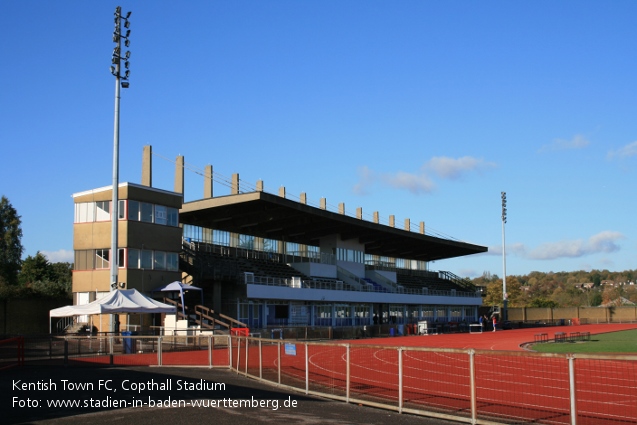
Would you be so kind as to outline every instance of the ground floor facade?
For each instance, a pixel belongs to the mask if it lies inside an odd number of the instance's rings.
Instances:
[[[478,321],[478,306],[472,305],[426,305],[404,304],[318,302],[283,300],[253,299],[240,299],[233,305],[226,306],[235,310],[237,319],[252,328],[257,329],[272,327],[299,326],[328,326],[332,327],[373,325],[380,324],[393,324],[400,325],[411,324],[421,321],[429,321],[433,323],[470,323]]]

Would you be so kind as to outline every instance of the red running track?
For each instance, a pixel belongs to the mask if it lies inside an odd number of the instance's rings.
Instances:
[[[637,328],[637,324],[604,324],[542,328],[489,332],[478,334],[458,334],[400,337],[346,341],[340,341],[335,345],[295,344],[295,355],[281,354],[281,371],[283,383],[304,389],[306,346],[308,351],[308,375],[310,389],[344,396],[347,368],[345,343],[349,344],[350,390],[352,398],[397,406],[399,394],[399,370],[402,366],[402,385],[403,407],[442,412],[463,417],[470,416],[470,365],[468,352],[454,352],[453,349],[475,349],[475,369],[477,410],[479,418],[489,418],[507,423],[521,423],[570,424],[569,359],[564,355],[545,355],[526,352],[522,345],[534,341],[534,335],[543,331],[552,340],[555,332],[588,332],[596,334]],[[575,371],[578,424],[610,424],[637,423],[637,388],[634,384],[637,380],[637,361],[577,359]],[[263,346],[264,374],[272,375],[278,367],[276,348]],[[256,352],[248,356],[252,359],[259,358]],[[420,347],[441,349],[423,351]],[[404,347],[400,356],[398,347]],[[259,366],[252,364],[250,370]]]

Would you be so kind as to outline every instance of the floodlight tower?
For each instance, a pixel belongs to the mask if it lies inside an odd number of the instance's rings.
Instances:
[[[118,264],[119,260],[118,243],[118,221],[119,217],[118,198],[119,170],[119,122],[120,88],[128,88],[129,66],[130,51],[122,52],[122,39],[126,48],[131,44],[129,39],[130,33],[130,11],[124,17],[121,11],[121,7],[117,6],[114,13],[114,25],[113,42],[117,44],[113,51],[112,58],[112,64],[110,68],[112,75],[116,78],[115,87],[114,135],[113,152],[112,193],[111,217],[112,218],[110,272],[111,276],[110,287],[111,291],[117,289],[118,283]],[[111,331],[115,331],[115,323],[111,314]],[[127,70],[122,74],[122,61]],[[125,35],[122,31],[122,23],[126,31]]]
[[[506,288],[506,260],[505,237],[505,226],[507,219],[506,196],[506,192],[501,192],[502,206],[502,247],[503,269],[503,285],[502,289],[503,295],[503,311],[501,319],[502,323],[503,322],[508,319],[508,312],[507,308],[508,300],[508,296]]]

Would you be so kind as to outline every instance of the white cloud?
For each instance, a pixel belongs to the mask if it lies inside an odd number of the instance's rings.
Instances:
[[[51,263],[63,262],[74,263],[74,251],[61,249],[57,251],[40,251],[47,259]]]
[[[406,189],[415,194],[430,193],[436,188],[435,184],[426,174],[412,174],[403,172],[399,172],[393,175],[383,175],[382,180],[391,187]]]
[[[620,248],[616,242],[625,236],[619,232],[605,231],[592,236],[587,240],[581,240],[562,241],[547,243],[541,245],[530,252],[527,258],[542,260],[551,260],[561,258],[576,258],[599,253],[609,253],[618,251]]]
[[[355,185],[353,189],[354,193],[361,195],[366,195],[368,192],[367,188],[373,184],[376,178],[374,172],[366,166],[358,167],[359,182]]]
[[[581,135],[575,135],[572,139],[568,140],[562,139],[556,139],[552,142],[541,147],[539,151],[541,152],[569,150],[580,149],[587,147],[591,142]]]
[[[527,251],[526,246],[522,243],[512,243],[506,245],[506,249],[507,255],[511,254],[512,255],[525,256]],[[482,255],[498,256],[502,256],[502,245],[496,245],[488,247],[488,252]]]
[[[358,183],[352,188],[355,193],[363,195],[368,193],[368,189],[377,182],[398,189],[406,189],[415,194],[432,193],[437,187],[436,183],[430,175],[434,175],[441,179],[446,179],[455,180],[470,172],[481,172],[482,170],[495,167],[495,163],[488,162],[481,159],[466,156],[461,158],[435,157],[428,161],[416,172],[412,173],[401,171],[393,173],[378,174],[366,166],[358,168],[359,179]]]
[[[492,168],[496,166],[495,163],[487,162],[482,159],[465,156],[460,158],[438,157],[434,157],[422,166],[424,172],[431,170],[439,177],[443,179],[457,179],[467,172],[476,171],[481,171],[486,168]]]
[[[637,140],[631,143],[624,146],[623,147],[608,153],[608,159],[619,158],[626,158],[634,156],[637,156]]]

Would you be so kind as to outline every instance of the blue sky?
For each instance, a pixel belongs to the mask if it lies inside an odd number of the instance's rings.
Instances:
[[[424,220],[427,232],[489,247],[489,254],[435,262],[430,267],[474,278],[486,271],[502,275],[501,191],[507,191],[508,221],[506,228],[507,274],[598,269],[636,269],[637,238],[635,185],[637,158],[637,25],[637,3],[630,1],[599,2],[589,1],[400,1],[137,1],[113,2],[4,0],[4,31],[0,44],[3,56],[0,134],[3,156],[0,172],[0,195],[6,195],[22,217],[24,255],[45,252],[52,261],[72,261],[73,193],[111,184],[114,101],[114,79],[109,72],[115,5],[131,12],[131,87],[121,92],[120,181],[140,183],[142,146],[154,146],[154,186],[173,190],[174,158],[183,154],[190,169],[202,169],[209,163],[222,177],[237,173],[249,185],[263,179],[266,191],[275,192],[283,185],[292,200],[304,191],[312,205],[324,196],[333,208],[343,201],[350,215],[360,206],[367,220],[376,210],[384,221],[393,214],[399,227],[407,217],[415,225]],[[199,198],[203,190],[202,176],[189,170],[186,174],[186,201]],[[215,194],[227,194],[227,188],[216,185]]]

